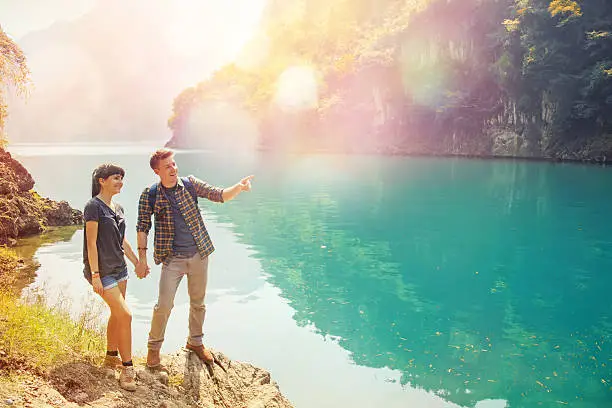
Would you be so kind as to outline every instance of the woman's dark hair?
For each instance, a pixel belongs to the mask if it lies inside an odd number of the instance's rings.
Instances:
[[[92,198],[99,194],[101,190],[101,186],[98,179],[105,179],[113,175],[117,175],[118,174],[124,177],[125,173],[124,169],[116,165],[112,164],[102,164],[95,169],[92,174]]]

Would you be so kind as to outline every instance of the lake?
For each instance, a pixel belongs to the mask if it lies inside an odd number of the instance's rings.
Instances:
[[[311,155],[236,152],[178,151],[176,158],[181,175],[193,174],[214,185],[229,186],[248,174],[255,174],[253,190],[224,205],[199,200],[216,252],[211,256],[204,343],[234,358],[268,369],[295,407],[476,407],[480,408],[539,407],[612,407],[612,219],[612,169],[582,165],[504,160],[476,160],[449,158]],[[138,195],[156,179],[147,162],[154,145],[138,144],[121,146],[101,145],[76,146],[20,145],[8,147],[34,176],[39,194],[65,200],[80,210],[90,197],[91,172],[99,163],[112,161],[126,168],[125,186],[115,200],[124,206],[128,223],[128,238],[134,245]],[[96,300],[82,274],[82,229],[63,241],[41,246],[35,254],[41,266],[29,291],[44,289],[50,298],[70,297],[75,311]],[[154,265],[148,279],[137,280],[131,267],[127,300],[133,312],[134,351],[144,354],[160,268]],[[184,344],[187,333],[188,299],[184,282],[179,289],[162,352],[175,352]]]

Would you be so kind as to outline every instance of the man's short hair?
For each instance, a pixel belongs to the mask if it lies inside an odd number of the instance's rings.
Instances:
[[[155,151],[150,157],[150,167],[154,170],[158,168],[160,162],[165,159],[174,155],[174,152],[171,150],[166,148],[162,148]]]

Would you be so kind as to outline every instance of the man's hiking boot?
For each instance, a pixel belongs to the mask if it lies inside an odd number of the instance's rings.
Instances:
[[[135,370],[133,366],[128,366],[126,367],[122,367],[121,373],[119,377],[119,383],[120,387],[128,391],[135,391],[137,387],[136,384],[136,374]]]
[[[161,366],[160,351],[161,350],[154,350],[149,348],[148,351],[146,364],[148,368],[153,369],[159,368]]]
[[[187,350],[195,352],[195,354],[199,357],[201,361],[208,365],[213,365],[214,363],[214,357],[211,352],[202,345],[199,345],[195,346],[188,343],[187,343],[185,347]]]

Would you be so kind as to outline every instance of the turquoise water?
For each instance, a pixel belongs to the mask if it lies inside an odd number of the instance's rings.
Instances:
[[[256,175],[253,191],[224,206],[200,201],[218,251],[212,256],[207,323],[208,343],[230,355],[266,367],[297,407],[349,406],[356,407],[612,407],[612,313],[612,246],[611,227],[612,173],[609,168],[565,164],[426,158],[385,158],[369,156],[284,156],[268,154],[215,154],[211,152],[183,152],[176,157],[182,174],[195,174],[214,184],[227,185],[252,172]],[[126,186],[117,200],[126,207],[126,216],[135,224],[137,195],[154,178],[145,159],[150,147],[45,150],[26,145],[14,149],[37,180],[39,191],[81,207],[86,200],[91,169],[101,161],[111,160],[126,166]],[[42,265],[37,285],[57,286],[77,295],[89,290],[79,275],[80,231],[68,242],[41,247],[37,255]],[[143,349],[156,287],[155,269],[151,280],[130,280],[128,291],[135,318],[135,349]],[[184,342],[187,316],[186,291],[181,291],[170,323],[164,349],[171,352]]]

